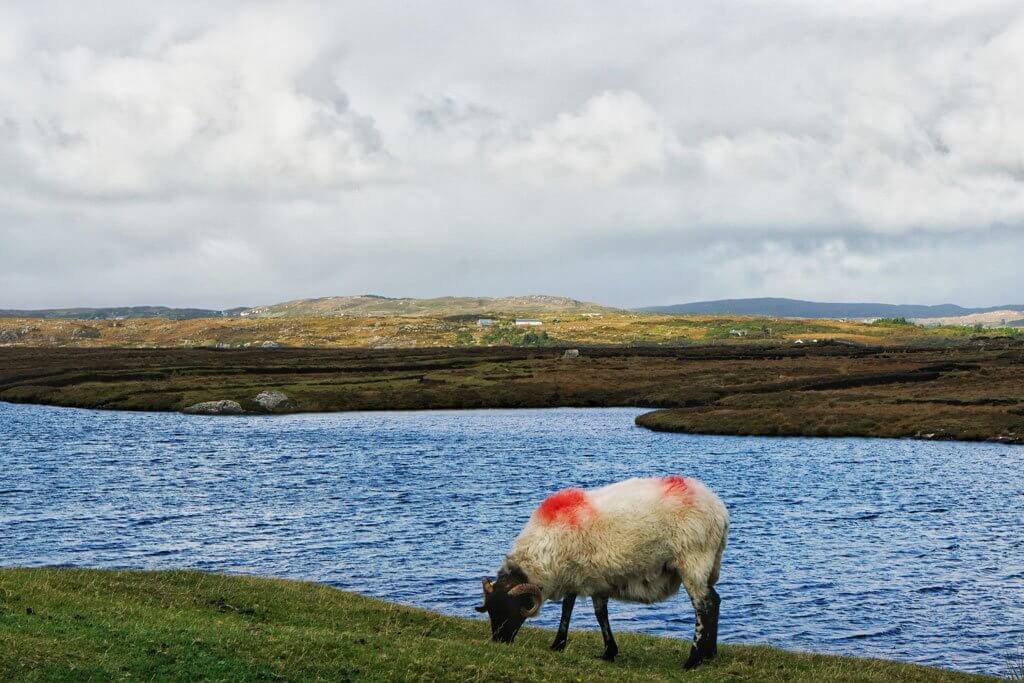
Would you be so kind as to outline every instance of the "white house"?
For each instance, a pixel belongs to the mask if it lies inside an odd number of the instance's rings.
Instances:
[[[530,319],[515,319],[515,326],[520,327],[540,326],[543,324],[540,320]]]
[[[482,319],[478,319],[477,324],[480,327],[487,327],[495,325],[493,319],[480,318]]]

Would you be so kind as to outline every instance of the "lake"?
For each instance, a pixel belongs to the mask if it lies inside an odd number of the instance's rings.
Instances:
[[[718,590],[722,597],[721,642],[765,642],[785,648],[895,659],[964,670],[1001,674],[1024,640],[1024,448],[989,444],[857,439],[719,437],[655,433],[633,426],[636,409],[575,409],[352,413],[230,418],[80,410],[0,403],[0,565],[203,569],[311,579],[377,597],[475,618],[482,575],[492,575],[515,535],[545,494],[566,486],[594,487],[624,478],[675,473],[700,478],[718,493],[731,511],[731,529]],[[684,594],[653,607],[612,603],[612,628],[689,638],[693,613]],[[588,603],[577,607],[574,627],[597,628]],[[534,624],[554,627],[560,610],[547,604]]]

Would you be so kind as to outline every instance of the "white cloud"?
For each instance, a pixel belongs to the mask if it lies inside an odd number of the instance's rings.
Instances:
[[[679,153],[679,145],[671,131],[650,104],[632,91],[602,92],[587,100],[578,111],[561,113],[553,120],[525,132],[520,139],[513,139],[499,146],[492,155],[491,162],[498,170],[510,170],[523,177],[550,180],[564,179],[601,185],[626,180],[639,174],[664,172],[671,159]]]
[[[174,36],[165,25],[159,25],[124,52],[109,53],[78,45],[55,50],[23,49],[0,76],[0,99],[6,106],[7,152],[17,157],[35,185],[67,194],[134,197],[186,192],[221,192],[244,189],[306,193],[384,178],[388,161],[372,118],[352,111],[340,89],[331,99],[316,99],[298,90],[301,75],[317,65],[320,35],[309,35],[310,26],[273,12],[243,13],[228,23],[191,37]]]

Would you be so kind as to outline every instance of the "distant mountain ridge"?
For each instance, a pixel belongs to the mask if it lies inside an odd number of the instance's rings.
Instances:
[[[559,296],[533,295],[502,297],[474,297],[392,298],[375,295],[356,295],[301,299],[248,309],[242,312],[242,316],[269,317],[321,316],[436,316],[517,314],[522,315],[555,312],[596,313],[620,310],[609,307]]]
[[[752,298],[748,299],[729,299],[640,308],[639,311],[672,314],[727,314],[803,318],[880,318],[884,317],[927,318],[946,318],[1006,310],[1024,312],[1024,305],[1006,305],[978,308],[968,308],[952,304],[930,305],[887,304],[881,303],[838,303],[818,302],[781,298]]]
[[[265,318],[316,316],[388,317],[393,316],[436,317],[506,315],[525,316],[563,312],[569,314],[597,314],[623,311],[617,308],[560,296],[534,295],[499,297],[473,297],[395,298],[367,294],[363,295],[298,299],[264,306],[235,308],[223,310],[158,306],[144,306],[18,310],[0,310],[0,317],[81,320],[104,320],[146,318],[164,318],[172,320],[231,317],[235,316]],[[1024,319],[1024,305],[1007,305],[978,308],[962,307],[954,304],[916,305],[872,303],[829,303],[780,298],[752,298],[708,301],[634,309],[643,312],[684,315],[741,315],[795,318],[845,318],[849,319],[895,317],[958,324],[971,324],[976,322],[968,316],[998,315],[1008,321],[1014,318],[1010,313],[1019,312]],[[977,322],[990,322],[986,317]]]
[[[193,308],[176,308],[161,306],[130,306],[128,307],[115,307],[46,309],[24,310],[0,310],[0,317],[89,320],[108,320],[142,318],[165,318],[175,320],[184,320],[221,317],[235,315],[246,308],[240,308],[221,311],[217,310]]]

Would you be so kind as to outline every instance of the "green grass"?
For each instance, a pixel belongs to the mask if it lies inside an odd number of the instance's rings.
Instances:
[[[141,572],[55,569],[0,569],[0,680],[164,680],[257,681],[261,680],[654,681],[977,681],[993,679],[887,661],[793,653],[762,646],[722,646],[717,660],[688,674],[679,669],[689,645],[688,641],[619,633],[620,656],[613,665],[600,661],[600,636],[593,632],[572,631],[568,649],[561,654],[549,651],[551,632],[527,628],[512,646],[490,643],[486,620],[453,618],[370,599],[312,583],[178,571]],[[582,610],[576,620],[584,622],[591,617]]]

